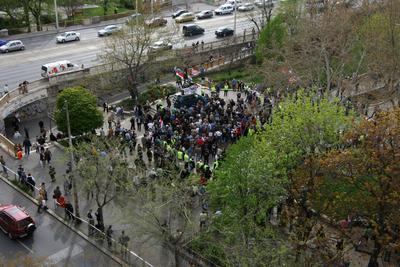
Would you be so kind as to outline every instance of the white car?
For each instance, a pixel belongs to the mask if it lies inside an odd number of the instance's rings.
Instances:
[[[162,40],[155,42],[153,45],[149,46],[150,52],[162,51],[163,50],[168,50],[172,49],[173,45],[170,43],[164,40]]]
[[[219,15],[232,14],[234,10],[234,7],[230,4],[225,4],[223,5],[222,5],[214,11],[216,15]]]
[[[110,25],[98,31],[98,35],[99,37],[106,36],[110,35],[117,32],[121,30],[121,28],[119,26],[115,25]]]
[[[266,8],[273,8],[274,6],[274,4],[272,0],[258,0],[253,3],[258,7],[261,8],[265,7]]]
[[[254,5],[251,3],[246,3],[244,4],[239,7],[238,6],[238,11],[250,11],[254,9]]]
[[[1,46],[0,47],[0,52],[5,53],[7,53],[13,51],[24,50],[25,48],[24,44],[19,40],[12,40],[14,41],[10,41],[5,44]]]
[[[79,41],[80,39],[80,33],[72,31],[68,32],[63,33],[56,37],[57,44],[58,43],[62,43],[72,41]]]

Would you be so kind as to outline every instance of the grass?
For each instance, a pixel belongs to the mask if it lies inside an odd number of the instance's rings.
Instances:
[[[238,80],[242,80],[247,83],[260,83],[264,80],[263,76],[258,73],[251,68],[239,67],[238,68],[234,68],[229,70],[225,70],[211,73],[206,75],[208,78],[213,80],[217,82],[228,80],[232,80],[234,78]]]
[[[98,6],[100,7],[93,8],[83,9],[83,12],[80,14],[75,15],[75,18],[73,19],[83,19],[90,18],[96,16],[104,16],[104,11],[102,6]],[[107,11],[106,14],[106,15],[110,15],[114,14],[114,10],[115,6],[110,6]],[[130,10],[124,7],[117,7],[118,9],[118,14],[121,13],[128,11]]]

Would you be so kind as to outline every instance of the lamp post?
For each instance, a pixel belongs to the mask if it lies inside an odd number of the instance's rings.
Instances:
[[[56,29],[58,33],[59,27],[58,17],[57,4],[57,0],[54,0],[55,17],[56,21]]]
[[[68,102],[69,101],[65,100],[65,104],[67,123],[67,127],[69,144],[70,154],[70,174],[73,192],[75,211],[75,223],[78,224],[82,221],[78,218],[80,218],[79,207],[77,190],[75,180],[72,173],[74,163],[74,159],[73,148],[71,132],[68,106]]]
[[[236,43],[236,34],[237,36],[236,32],[236,30],[237,16],[236,18],[237,12],[237,0],[235,0],[234,5],[234,39]]]

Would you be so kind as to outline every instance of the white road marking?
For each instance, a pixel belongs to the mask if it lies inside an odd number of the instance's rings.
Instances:
[[[78,243],[71,246],[65,248],[51,255],[46,259],[53,264],[56,264],[67,258],[71,258],[83,252],[83,250],[81,247],[80,243]]]
[[[30,252],[32,254],[34,254],[34,251],[27,246],[22,242],[19,240],[17,240],[17,242]]]

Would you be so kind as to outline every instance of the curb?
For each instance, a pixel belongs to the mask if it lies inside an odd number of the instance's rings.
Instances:
[[[47,209],[46,212],[53,217],[62,223],[67,227],[73,231],[88,242],[89,243],[109,257],[121,266],[126,266],[127,264],[123,261],[104,248],[98,245],[82,232],[71,225],[65,222],[65,220],[63,219],[51,209]],[[32,197],[22,190],[9,181],[7,178],[3,177],[3,175],[0,175],[0,179],[2,180],[10,186],[21,194],[23,195],[30,200],[36,205],[38,205],[38,204],[37,200]]]

